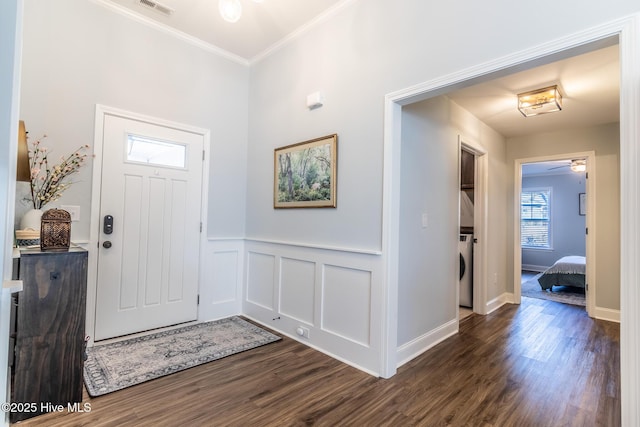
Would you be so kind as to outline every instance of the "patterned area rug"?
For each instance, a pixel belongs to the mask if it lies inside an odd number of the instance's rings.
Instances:
[[[542,290],[537,278],[541,276],[542,272],[528,281],[523,283],[521,289],[521,295],[528,297],[548,300],[575,305],[586,306],[586,302],[584,289],[566,286],[554,286],[552,292],[546,290]]]
[[[218,359],[280,340],[281,338],[262,329],[234,315],[230,318],[188,326],[103,345],[97,345],[87,349],[88,358],[84,366],[84,380],[89,395],[95,397]]]

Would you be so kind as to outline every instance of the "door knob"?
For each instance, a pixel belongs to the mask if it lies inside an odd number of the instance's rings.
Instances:
[[[107,241],[103,242],[103,247],[107,249],[110,248],[111,248],[112,244],[110,241]]]

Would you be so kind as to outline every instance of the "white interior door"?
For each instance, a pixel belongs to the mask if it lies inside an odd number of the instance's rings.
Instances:
[[[203,158],[203,136],[185,131],[118,116],[107,115],[104,122],[100,211],[101,216],[96,303],[95,339],[100,340],[194,320],[197,314],[201,198]]]

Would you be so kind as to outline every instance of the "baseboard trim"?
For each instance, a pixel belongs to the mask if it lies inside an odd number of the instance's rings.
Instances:
[[[596,319],[618,323],[620,323],[620,310],[618,310],[600,307],[595,307],[592,317]],[[487,303],[487,314],[491,313],[506,304],[514,304],[515,302],[513,293],[503,293],[503,294]]]
[[[300,337],[285,331],[270,324],[265,324],[264,322],[253,316],[243,313],[242,316],[264,327],[276,332],[311,348],[341,362],[353,367],[374,377],[381,377],[380,373],[367,368],[352,361],[346,359],[319,346],[313,344],[306,340],[301,339]]]
[[[521,267],[522,270],[538,272],[542,272],[546,271],[549,267],[543,266],[526,264],[522,264]]]
[[[599,307],[595,307],[593,315],[595,319],[608,321],[618,323],[620,323],[620,310],[617,310]]]
[[[454,319],[401,346],[397,350],[397,366],[398,368],[453,335],[458,334],[458,323],[457,319]]]
[[[504,293],[499,296],[487,302],[486,309],[486,313],[489,314],[498,309],[504,305],[508,303],[513,304],[515,303],[514,294],[512,293]]]

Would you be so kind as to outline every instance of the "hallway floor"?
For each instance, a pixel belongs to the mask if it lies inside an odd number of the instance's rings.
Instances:
[[[571,305],[526,298],[521,305],[505,305],[487,316],[473,315],[460,324],[459,332],[401,367],[395,376],[387,380],[374,377],[286,337],[281,341],[96,398],[84,397],[92,411],[81,413],[52,413],[21,422],[22,426],[162,426],[178,425],[201,426],[352,426],[375,425],[413,426],[506,426],[529,427],[570,425],[611,427],[620,425],[620,373],[619,324],[589,318],[583,309]]]

